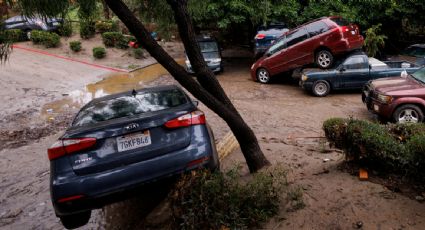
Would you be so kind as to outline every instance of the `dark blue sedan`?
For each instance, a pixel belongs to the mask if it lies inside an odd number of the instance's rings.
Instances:
[[[83,107],[76,116],[71,126],[48,151],[48,155],[51,165],[51,196],[56,215],[60,218],[65,228],[74,228],[86,224],[90,218],[91,210],[102,207],[106,201],[120,193],[134,188],[148,182],[171,176],[202,167],[213,169],[219,168],[219,164],[213,135],[206,122],[204,113],[197,109],[196,105],[178,86],[164,86],[117,94],[95,99]]]

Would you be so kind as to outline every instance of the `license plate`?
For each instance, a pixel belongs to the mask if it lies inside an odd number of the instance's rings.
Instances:
[[[52,22],[53,26],[57,26],[61,24],[58,22],[53,22],[53,24]]]
[[[123,136],[117,137],[117,142],[118,152],[121,152],[130,150],[150,145],[151,143],[151,138],[149,130],[148,130],[141,133],[137,133]]]

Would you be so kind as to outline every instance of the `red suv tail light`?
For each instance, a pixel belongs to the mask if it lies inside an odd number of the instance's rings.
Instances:
[[[164,124],[166,128],[174,128],[185,127],[193,125],[204,124],[206,123],[206,119],[204,113],[201,111],[197,110],[197,111],[192,112],[179,117],[175,119],[169,121]]]
[[[63,156],[69,154],[89,148],[95,145],[96,143],[96,139],[94,138],[71,138],[69,139],[63,139],[59,140],[52,145],[48,150],[48,154],[49,160],[53,160]]]

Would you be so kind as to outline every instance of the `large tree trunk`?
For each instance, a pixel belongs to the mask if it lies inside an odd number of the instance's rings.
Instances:
[[[176,62],[150,35],[150,34],[142,24],[121,0],[105,0],[109,7],[121,20],[144,48],[185,88],[193,95],[221,117],[227,123],[237,139],[240,145],[250,171],[255,172],[265,166],[270,164],[259,147],[258,142],[253,132],[250,128],[244,121],[232,104],[215,78],[213,74],[208,68],[197,46],[193,50],[187,42],[195,41],[195,36],[190,22],[182,22],[189,26],[185,29],[179,29],[184,34],[187,29],[186,41],[184,41],[186,48],[191,49],[188,54],[189,59],[197,64],[195,71],[196,72],[200,83],[196,81],[187,73],[185,69]],[[175,12],[176,16],[182,14],[187,14],[186,7],[186,1],[174,1],[175,10],[182,8],[183,12]],[[198,43],[195,42],[191,45]],[[180,8],[182,4],[185,4]]]

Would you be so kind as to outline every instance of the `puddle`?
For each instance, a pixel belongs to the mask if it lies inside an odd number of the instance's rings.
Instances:
[[[145,85],[163,75],[168,74],[167,70],[159,64],[154,64],[130,73],[111,73],[103,75],[102,80],[88,85],[82,90],[77,90],[67,93],[65,97],[62,99],[51,102],[44,105],[41,111],[41,116],[47,120],[54,120],[56,116],[61,114],[68,110],[76,110],[93,99],[96,98],[108,95],[132,90],[133,89],[139,89],[144,88]],[[176,61],[182,65],[184,62],[183,58]]]

